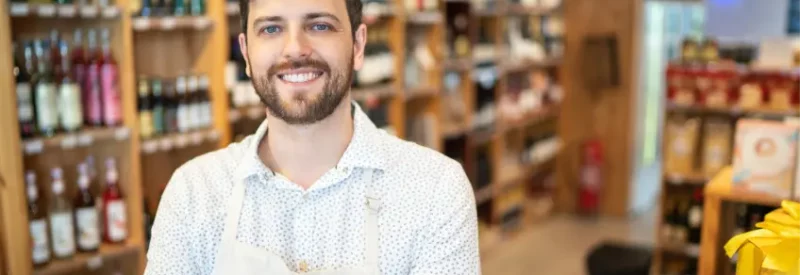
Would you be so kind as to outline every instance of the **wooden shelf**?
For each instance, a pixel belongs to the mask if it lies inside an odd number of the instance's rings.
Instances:
[[[411,24],[424,25],[430,25],[442,23],[443,17],[441,13],[434,11],[427,11],[423,12],[416,12],[408,13],[406,18],[407,22]]]
[[[691,105],[692,106],[681,105],[670,103],[668,103],[666,107],[668,111],[675,112],[700,113],[705,114],[727,115],[730,116],[753,116],[776,117],[796,116],[800,115],[800,110],[777,110],[768,108],[746,109],[738,107],[711,107]]]
[[[141,251],[142,247],[134,244],[124,244],[118,245],[102,244],[98,252],[94,253],[79,253],[67,260],[54,260],[45,266],[33,270],[33,275],[49,275],[74,274],[83,270],[95,270],[101,268],[105,261],[109,261],[127,255],[135,255]]]
[[[102,7],[98,6],[82,5],[52,4],[39,4],[17,3],[10,3],[9,14],[12,17],[26,17],[49,18],[67,19],[72,18],[78,18],[89,19],[94,18],[109,19],[118,18],[121,12],[119,8],[115,6]]]
[[[149,154],[161,151],[169,151],[175,149],[181,149],[190,146],[197,146],[206,142],[212,142],[216,141],[220,138],[220,134],[216,129],[210,128],[212,129],[199,130],[186,133],[181,133],[171,134],[163,136],[151,138],[142,141],[141,149],[143,154]]]
[[[205,30],[213,26],[213,22],[210,18],[203,16],[191,16],[173,17],[141,17],[133,18],[131,24],[134,31],[164,31],[189,29],[200,30]]]
[[[361,101],[367,100],[373,98],[385,98],[390,97],[396,95],[396,91],[392,84],[381,84],[379,85],[371,86],[367,87],[355,88],[351,90],[351,96],[354,100]]]
[[[88,128],[72,133],[64,133],[58,134],[52,137],[36,137],[23,140],[22,145],[24,155],[33,155],[41,153],[45,151],[57,148],[61,150],[67,150],[82,147],[87,147],[97,142],[109,141],[113,140],[118,141],[128,140],[131,132],[129,128],[125,127],[114,127],[110,128]]]
[[[733,187],[732,184],[732,177],[733,171],[732,167],[726,167],[705,186],[705,196],[718,198],[725,201],[761,205],[779,207],[782,201],[788,198],[780,198],[770,194],[755,192]]]
[[[672,185],[699,185],[701,186],[706,184],[710,179],[710,178],[704,175],[698,173],[694,174],[667,173],[664,173],[664,181]]]

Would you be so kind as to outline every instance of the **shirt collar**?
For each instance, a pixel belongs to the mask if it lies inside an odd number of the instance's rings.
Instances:
[[[353,114],[354,126],[354,132],[350,142],[345,151],[336,168],[340,169],[345,168],[362,168],[382,170],[386,170],[386,161],[382,135],[383,134],[374,124],[358,104],[354,100],[351,104]],[[258,156],[258,151],[259,145],[266,135],[268,128],[267,118],[260,125],[254,134],[243,143],[245,150],[244,156],[240,161],[234,176],[244,179],[253,176],[264,176],[268,178],[274,176],[274,172],[265,165]]]

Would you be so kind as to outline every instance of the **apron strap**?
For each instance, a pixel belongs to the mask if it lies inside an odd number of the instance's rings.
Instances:
[[[245,194],[245,184],[246,178],[235,182],[231,197],[228,201],[228,206],[222,238],[222,243],[231,243],[235,242],[238,229],[238,224],[243,203],[243,199]]]
[[[376,191],[374,186],[375,170],[369,170],[366,174],[367,179],[366,194],[367,217],[365,223],[365,267],[373,271],[371,274],[379,274],[379,267],[378,263],[379,253],[379,233],[378,214],[382,205],[380,197]]]

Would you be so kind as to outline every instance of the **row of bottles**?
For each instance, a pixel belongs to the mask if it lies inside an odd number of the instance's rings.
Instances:
[[[387,24],[370,27],[370,34],[364,50],[364,58],[363,69],[355,72],[353,83],[353,87],[364,87],[373,85],[390,83],[393,77],[395,69],[394,62],[394,57],[389,46],[389,28]]]
[[[447,2],[447,47],[449,50],[449,58],[464,58],[469,57],[470,54],[471,42],[469,38],[469,31],[470,19],[469,17],[470,7],[469,3],[463,2]]]
[[[37,186],[37,174],[31,170],[26,173],[29,224],[33,265],[38,266],[47,264],[52,258],[65,259],[72,257],[77,251],[84,252],[93,252],[98,250],[101,242],[112,243],[124,242],[128,234],[125,202],[119,184],[119,176],[115,161],[112,157],[106,160],[105,188],[100,198],[96,200],[89,190],[95,178],[92,159],[80,164],[77,166],[78,176],[75,183],[79,187],[71,202],[66,191],[67,181],[64,177],[62,168],[58,167],[52,168],[50,173],[51,183],[51,193],[47,201],[41,195]]]
[[[678,244],[689,243],[699,245],[701,237],[701,230],[703,215],[703,188],[700,186],[694,189],[690,195],[676,193],[675,195],[666,197],[664,212],[664,224],[662,228],[662,240],[670,244]]]
[[[175,79],[167,79],[140,77],[138,84],[138,109],[141,137],[147,138],[163,134],[184,132],[211,127],[212,121],[212,112],[209,94],[209,80],[207,76],[188,75],[190,76],[180,76]]]
[[[75,29],[72,46],[63,39],[57,30],[52,30],[49,39],[37,39],[14,44],[14,71],[16,82],[17,108],[21,135],[25,138],[41,135],[49,137],[60,131],[75,132],[86,126],[115,126],[122,123],[122,115],[118,77],[118,67],[111,50],[111,41],[109,29],[98,30],[90,29],[86,36],[89,45],[83,46],[83,29]],[[100,44],[97,38],[100,33]]]
[[[172,16],[202,16],[205,14],[206,6],[206,2],[203,0],[141,0],[141,7],[139,11],[139,16],[148,17],[153,16],[157,17]]]

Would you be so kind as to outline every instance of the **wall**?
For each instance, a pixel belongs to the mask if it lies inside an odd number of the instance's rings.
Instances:
[[[782,37],[786,36],[788,9],[788,0],[706,0],[706,32],[710,35],[718,37],[723,41],[752,42],[756,43],[766,38]]]

